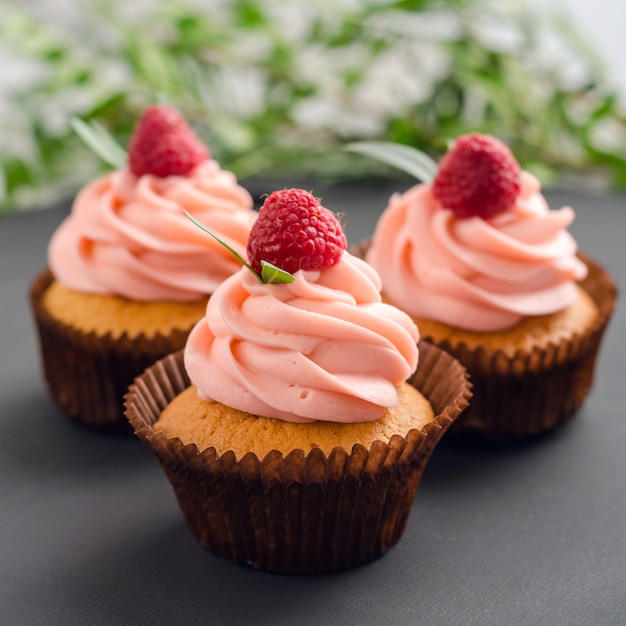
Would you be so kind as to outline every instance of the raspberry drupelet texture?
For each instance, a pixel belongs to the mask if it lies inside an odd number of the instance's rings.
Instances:
[[[434,196],[438,199],[444,208],[452,210],[460,218],[476,216],[488,219],[506,210],[515,202],[520,190],[520,167],[510,150],[504,143],[492,136],[475,133],[459,137],[452,148],[441,160],[432,187]]]
[[[300,189],[286,189],[273,192],[268,196],[260,210],[258,218],[250,231],[247,249],[249,263],[257,272],[261,273],[261,261],[266,261],[292,274],[299,270],[321,270],[331,266],[339,260],[343,252],[347,247],[347,241],[340,223],[333,213],[322,206],[312,194]]]
[[[210,151],[198,138],[178,111],[170,107],[162,105],[155,105],[145,109],[130,139],[128,149],[128,162],[130,171],[137,176],[148,174],[163,177],[175,175],[186,176],[200,163],[210,158]]]

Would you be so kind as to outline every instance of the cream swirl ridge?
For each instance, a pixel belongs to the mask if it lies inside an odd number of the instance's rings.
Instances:
[[[380,274],[384,292],[395,304],[415,317],[442,322],[457,327],[480,332],[501,330],[512,326],[525,316],[551,313],[564,309],[575,300],[577,292],[575,282],[586,276],[586,266],[576,257],[577,245],[567,229],[574,219],[574,211],[569,207],[551,211],[540,191],[539,181],[529,173],[522,172],[520,193],[512,208],[490,219],[456,217],[452,211],[443,209],[433,195],[430,185],[416,185],[403,194],[395,194],[379,220],[366,258]]]
[[[380,300],[380,278],[369,265],[345,251],[339,263],[320,271],[297,271],[291,284],[263,284],[245,268],[222,284],[209,301],[206,315],[192,330],[185,349],[185,367],[200,396],[252,414],[295,422],[319,421],[360,422],[379,419],[386,409],[398,405],[397,386],[410,376],[418,364],[417,328],[408,315]]]
[[[224,247],[201,232],[184,214],[183,208],[209,227],[240,254],[244,256],[248,234],[257,214],[252,210],[253,202],[248,192],[238,184],[232,173],[221,169],[215,160],[207,160],[200,164],[187,176],[158,177],[148,174],[138,177],[126,170],[118,170],[97,179],[82,189],[75,198],[71,212],[51,238],[48,251],[49,264],[55,278],[71,289],[98,294],[114,294],[142,301],[170,300],[191,301],[212,293],[223,280],[237,271],[240,265]]]

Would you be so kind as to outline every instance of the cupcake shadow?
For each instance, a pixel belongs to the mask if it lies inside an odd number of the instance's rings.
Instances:
[[[122,475],[151,462],[150,456],[136,438],[120,433],[95,430],[82,424],[68,421],[60,409],[52,401],[43,389],[26,394],[17,390],[14,396],[4,399],[4,415],[0,425],[0,454],[8,471],[37,475],[38,482],[50,477],[69,476],[74,480],[90,478],[105,480],[117,475]]]
[[[480,435],[469,436],[465,433],[461,435],[448,431],[434,451],[425,473],[421,489],[437,491],[465,489],[471,489],[482,484],[487,478],[496,474],[505,474],[510,471],[516,472],[521,465],[532,463],[537,456],[555,453],[557,448],[565,443],[568,438],[576,436],[576,432],[581,426],[580,420],[584,420],[583,409],[577,419],[566,422],[553,429],[525,439],[497,442],[486,440]]]
[[[122,534],[99,539],[88,550],[67,555],[57,554],[60,572],[55,573],[55,589],[64,613],[78,616],[81,623],[152,624],[172,620],[178,623],[196,623],[200,616],[210,616],[210,623],[271,623],[277,621],[276,606],[280,606],[280,623],[294,623],[301,620],[303,615],[315,613],[335,587],[350,577],[361,576],[369,580],[373,575],[369,568],[376,568],[377,563],[373,562],[351,570],[310,577],[284,576],[255,570],[225,560],[199,549],[182,520],[176,514],[151,525],[139,519]],[[14,598],[15,602],[26,604],[31,590],[24,589],[23,596]],[[53,560],[47,567],[57,568]],[[243,597],[245,602],[234,600]]]

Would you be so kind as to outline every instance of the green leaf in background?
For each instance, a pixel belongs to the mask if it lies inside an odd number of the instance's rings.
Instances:
[[[356,142],[346,145],[347,150],[371,157],[394,167],[408,174],[425,183],[431,183],[437,171],[437,163],[427,154],[417,149],[407,145],[390,142],[366,141],[368,142]]]
[[[95,121],[88,124],[79,118],[72,118],[71,125],[74,130],[90,149],[109,165],[116,169],[125,169],[127,166],[127,154],[125,150],[119,146],[102,125]]]
[[[262,270],[262,281],[267,284],[288,284],[294,282],[294,276],[278,267],[266,261],[262,260],[261,262]]]
[[[2,203],[6,198],[8,194],[8,187],[5,173],[3,168],[0,168],[0,203]]]

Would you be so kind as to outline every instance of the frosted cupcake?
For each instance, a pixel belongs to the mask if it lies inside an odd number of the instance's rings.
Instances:
[[[471,406],[457,422],[453,431],[469,431],[491,440],[515,439],[537,434],[563,423],[578,410],[591,387],[598,348],[614,305],[616,290],[611,278],[597,263],[577,252],[577,244],[567,230],[575,216],[570,206],[551,211],[542,195],[539,182],[532,174],[522,171],[508,148],[493,137],[475,134],[460,137],[438,165],[423,177],[427,181],[391,198],[376,227],[372,240],[360,246],[360,251],[382,276],[384,298],[410,314],[419,326],[423,338],[451,353],[466,366],[475,389]]]
[[[429,345],[418,349],[418,330],[408,315],[381,301],[379,276],[368,264],[345,251],[345,238],[335,217],[306,192],[285,189],[268,196],[247,244],[250,264],[222,283],[208,303],[206,315],[191,332],[184,351],[166,357],[135,381],[127,397],[127,415],[138,435],[154,452],[172,484],[186,520],[200,544],[216,554],[253,567],[280,573],[315,573],[350,567],[381,555],[400,540],[423,469],[440,438],[467,403],[470,393],[464,369],[450,356]]]
[[[220,244],[202,235],[185,215],[185,210],[212,227],[234,249],[244,254],[248,233],[256,217],[250,194],[238,184],[232,172],[223,171],[177,111],[163,105],[146,108],[129,143],[128,166],[111,172],[86,185],[76,196],[70,214],[53,234],[48,251],[49,266],[31,285],[31,299],[40,339],[44,375],[51,395],[69,418],[97,426],[115,427],[126,424],[123,413],[123,396],[134,377],[157,359],[182,347],[190,330],[204,312],[208,298],[222,281],[241,267]]]

